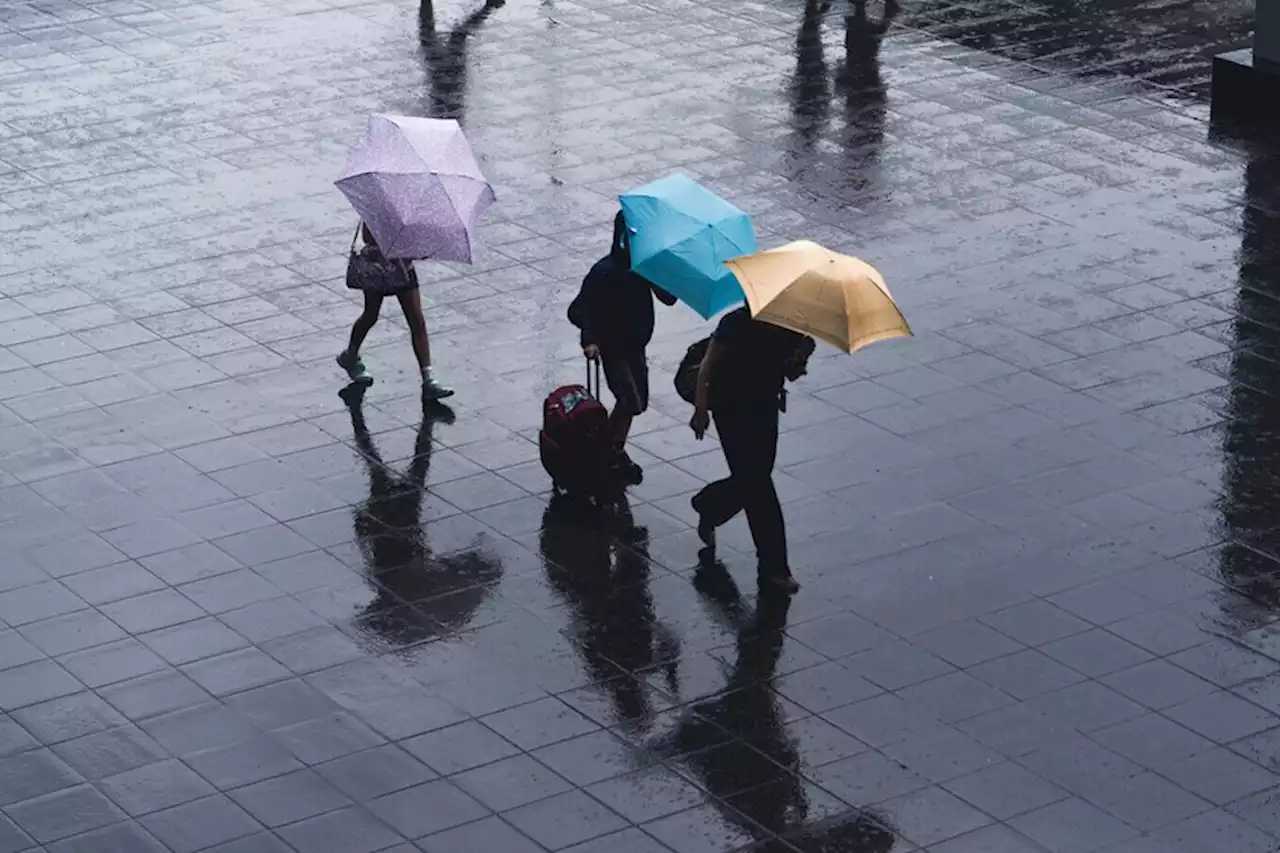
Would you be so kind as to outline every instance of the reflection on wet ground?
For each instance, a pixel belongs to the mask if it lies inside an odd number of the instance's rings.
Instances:
[[[944,0],[912,4],[905,23],[930,35],[1007,58],[1032,62],[1033,66],[1105,84],[1137,79],[1178,98],[1208,98],[1212,56],[1248,45],[1253,30],[1253,3],[1233,0],[1208,6],[1194,3],[1139,0],[1050,0],[1026,2],[985,1],[978,3],[959,3]],[[1047,75],[1041,82],[1051,88],[1062,84]]]
[[[1280,847],[1280,524],[1274,520],[1280,375],[1280,148],[1212,139],[1197,101],[1211,51],[1243,39],[1247,8],[1133,3],[654,2],[430,4],[312,0],[40,0],[0,11],[0,573],[0,853],[488,853],[827,853],[1262,852]],[[703,324],[683,308],[662,311],[652,351],[654,403],[633,440],[646,482],[610,513],[551,497],[534,442],[542,396],[581,368],[565,309],[583,272],[605,249],[617,192],[681,169],[753,212],[763,245],[804,236],[869,259],[883,270],[918,334],[850,357],[823,352],[790,400],[777,472],[803,592],[793,601],[756,600],[746,525],[724,528],[718,565],[699,565],[688,496],[723,472],[719,449],[694,441],[668,377]],[[420,264],[437,368],[459,391],[456,408],[422,408],[402,326],[375,328],[366,357],[379,384],[344,392],[331,364],[353,312],[341,270],[353,216],[329,184],[367,111],[378,109],[461,118],[499,192],[472,267]]]
[[[365,559],[375,596],[356,620],[369,634],[380,636],[391,650],[409,646],[465,629],[502,574],[500,561],[486,556],[481,549],[471,548],[441,556],[433,556],[422,514],[433,447],[432,436],[436,422],[452,423],[456,415],[444,404],[425,406],[406,473],[394,473],[379,455],[362,411],[365,386],[352,384],[341,392],[350,413],[356,446],[368,468],[371,496],[354,510],[356,539]]]

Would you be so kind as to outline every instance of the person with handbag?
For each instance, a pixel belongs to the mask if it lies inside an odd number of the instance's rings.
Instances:
[[[590,360],[600,358],[608,387],[617,401],[609,417],[618,456],[616,466],[624,479],[637,484],[643,480],[643,470],[627,455],[625,447],[633,419],[647,410],[649,399],[649,374],[646,352],[654,331],[655,317],[653,302],[654,295],[667,306],[675,304],[674,296],[632,271],[628,227],[620,211],[615,217],[610,253],[594,264],[582,282],[581,290],[568,309],[568,320],[580,330],[580,341],[584,354]]]
[[[816,346],[813,338],[753,318],[747,306],[726,314],[710,339],[697,373],[691,429],[701,441],[713,416],[730,475],[705,487],[691,499],[699,518],[697,532],[705,547],[705,558],[715,559],[715,530],[744,510],[757,552],[759,582],[762,592],[769,589],[792,593],[799,589],[789,566],[784,518],[772,476],[776,458],[780,415],[786,408],[785,383],[803,376]]]
[[[389,296],[396,296],[409,327],[412,346],[421,372],[423,400],[438,401],[454,395],[454,390],[437,381],[432,372],[429,342],[420,296],[418,279],[412,261],[384,258],[368,226],[362,222],[352,240],[346,276],[346,287],[363,292],[364,309],[353,325],[347,348],[337,356],[337,363],[346,371],[352,382],[364,386],[371,385],[373,380],[359,355],[360,348],[379,316],[383,300]],[[357,252],[355,243],[361,238],[364,245]]]

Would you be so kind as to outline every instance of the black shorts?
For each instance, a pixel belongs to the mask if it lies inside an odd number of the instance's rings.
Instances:
[[[617,401],[616,408],[634,415],[639,415],[647,410],[649,398],[649,381],[647,361],[644,350],[627,352],[602,352],[601,357],[603,370],[606,382]]]

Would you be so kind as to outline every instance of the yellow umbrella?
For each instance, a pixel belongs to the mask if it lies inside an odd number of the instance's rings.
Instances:
[[[850,353],[879,340],[913,335],[906,321],[893,300],[881,275],[875,268],[860,259],[834,252],[810,241],[800,240],[781,247],[733,259],[725,262],[741,284],[752,315],[757,319],[820,339]]]

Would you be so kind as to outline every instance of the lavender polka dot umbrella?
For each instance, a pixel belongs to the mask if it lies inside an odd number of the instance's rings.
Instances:
[[[491,186],[483,174],[457,121],[379,114],[372,114],[363,138],[352,150],[340,178],[335,183],[369,227],[383,254],[389,258],[430,259],[472,263],[472,233],[479,215],[496,200]]]

